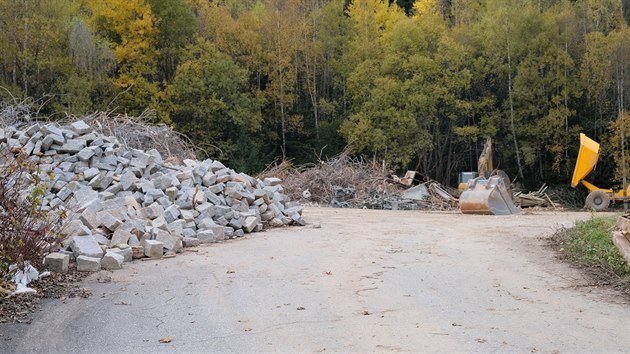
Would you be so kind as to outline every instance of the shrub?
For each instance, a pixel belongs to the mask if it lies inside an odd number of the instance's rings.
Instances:
[[[10,275],[9,266],[13,264],[17,265],[16,270],[22,270],[26,262],[36,266],[41,264],[44,258],[59,242],[59,228],[64,215],[58,210],[45,210],[42,201],[48,186],[42,178],[42,173],[38,169],[36,164],[26,158],[21,151],[12,152],[5,147],[0,147],[0,277]],[[52,176],[43,173],[45,180],[52,180]]]

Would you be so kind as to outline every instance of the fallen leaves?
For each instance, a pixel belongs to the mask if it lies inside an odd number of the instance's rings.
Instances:
[[[164,337],[159,339],[159,343],[168,343],[172,342],[172,338],[170,337]]]

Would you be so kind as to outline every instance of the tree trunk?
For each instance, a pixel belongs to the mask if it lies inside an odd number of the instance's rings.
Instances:
[[[513,96],[512,87],[512,73],[511,58],[509,37],[507,37],[507,49],[508,71],[508,87],[510,110],[510,125],[514,143],[517,162],[519,176],[523,182],[524,178],[523,169],[521,163],[519,147],[517,139],[515,126],[514,119]]]

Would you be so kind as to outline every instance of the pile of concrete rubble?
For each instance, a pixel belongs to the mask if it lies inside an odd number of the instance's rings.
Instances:
[[[60,250],[47,256],[45,263],[52,270],[64,272],[68,270],[69,261],[74,260],[79,271],[97,271],[101,269],[117,269],[133,259],[146,257],[157,258],[181,252],[183,248],[235,238],[270,227],[305,224],[300,205],[291,202],[283,192],[280,179],[271,177],[260,180],[228,168],[218,161],[186,159],[179,163],[177,157],[164,159],[157,150],[146,151],[124,148],[116,138],[100,134],[84,121],[77,121],[66,126],[38,123],[22,129],[12,127],[0,128],[0,146],[5,145],[14,153],[21,151],[39,167],[39,176],[49,184],[41,205],[44,210],[67,210],[68,216],[61,232],[65,239]]]

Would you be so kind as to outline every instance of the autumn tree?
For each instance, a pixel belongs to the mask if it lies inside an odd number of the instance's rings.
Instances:
[[[92,0],[87,3],[90,14],[89,23],[96,34],[105,39],[111,44],[116,62],[116,73],[112,80],[119,93],[115,104],[131,114],[139,114],[148,107],[155,107],[158,90],[155,81],[155,76],[157,72],[157,53],[156,46],[159,33],[155,25],[155,18],[150,5],[143,0],[130,0],[100,1]]]

